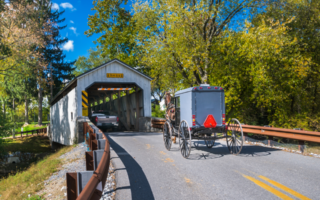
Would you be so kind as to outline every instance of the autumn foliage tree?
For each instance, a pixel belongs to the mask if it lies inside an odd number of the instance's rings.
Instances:
[[[42,52],[38,50],[46,46],[45,34],[47,38],[51,38],[49,33],[52,25],[51,20],[46,20],[46,13],[43,9],[44,5],[42,5],[43,1],[33,1],[13,0],[6,3],[2,2],[1,6],[0,33],[0,78],[3,96],[8,96],[12,101],[12,107],[14,127],[15,130],[15,107],[17,100],[26,98],[28,90],[26,90],[26,87],[31,80],[36,80],[38,88],[41,88],[45,81],[41,77],[42,72],[46,69],[47,63]],[[46,0],[47,8],[50,4]]]
[[[204,1],[172,0],[138,1],[132,4],[132,13],[121,6],[128,1],[104,0],[97,0],[94,7],[96,14],[90,17],[88,35],[99,33],[103,35],[96,42],[102,46],[102,55],[116,57],[125,61],[129,58],[135,61],[133,65],[154,78],[153,84],[155,91],[168,90],[174,91],[205,83],[224,87],[226,92],[227,118],[235,117],[248,124],[271,125],[290,128],[297,127],[313,130],[320,130],[320,117],[319,90],[320,39],[319,24],[320,2],[311,0],[274,0],[270,1],[242,0],[234,0],[228,1],[220,0]]]

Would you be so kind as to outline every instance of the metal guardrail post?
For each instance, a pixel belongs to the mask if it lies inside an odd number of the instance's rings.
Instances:
[[[298,144],[299,152],[300,150],[302,154],[303,153],[305,149],[305,141],[298,141],[299,145]]]
[[[71,173],[66,173],[66,177],[67,193],[67,199],[70,200],[75,200],[78,196],[78,191],[77,184],[78,180],[77,177],[77,173],[75,172]]]
[[[273,146],[273,136],[268,136],[268,144],[269,146]]]
[[[83,172],[71,173],[67,173],[67,196],[68,200],[82,199],[86,199],[97,200],[101,198],[103,189],[105,185],[107,179],[110,162],[110,145],[106,137],[102,134],[103,139],[99,139],[101,135],[99,134],[103,132],[99,129],[95,130],[86,123],[84,123],[84,135],[86,130],[89,134],[85,141],[89,144],[91,152],[90,150],[85,153],[86,161],[86,169],[92,172],[93,174],[88,182],[88,173]],[[104,149],[95,151],[94,152],[93,148],[99,149],[104,146]],[[84,174],[86,180],[81,178]],[[100,132],[95,134],[94,132]],[[91,171],[95,170],[94,173]],[[82,187],[85,185],[84,189]]]
[[[91,149],[92,151],[97,150],[98,150],[98,141],[95,139],[91,141]]]
[[[89,151],[91,152],[85,152],[86,165],[86,169],[87,171],[91,171],[94,170],[93,161],[93,151]]]
[[[247,133],[243,133],[243,140],[245,141],[247,136],[249,135]]]

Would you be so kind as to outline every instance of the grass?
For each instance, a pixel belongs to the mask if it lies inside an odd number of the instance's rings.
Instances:
[[[43,121],[43,126],[39,127],[37,126],[37,122],[33,122],[31,123],[27,126],[23,127],[23,131],[28,131],[40,129],[45,128],[49,122],[50,121]],[[16,127],[20,127],[21,128],[16,128],[16,135],[18,138],[21,134],[20,135],[21,129],[24,124],[23,122],[18,122],[20,123],[16,123]],[[0,136],[0,138],[10,137],[13,135],[8,135],[6,136]],[[27,134],[26,133],[22,134],[22,135],[26,136]],[[28,133],[28,136],[32,134],[33,133]],[[35,132],[34,134],[36,134]]]
[[[4,149],[8,152],[14,152],[18,151],[22,152],[37,153],[49,152],[51,151],[50,142],[47,136],[35,136],[31,137],[27,137],[12,139],[3,139],[3,144],[2,142]]]
[[[19,172],[14,175],[9,175],[7,178],[0,180],[0,199],[28,199],[28,195],[28,194],[32,194],[31,195],[44,188],[43,182],[50,177],[53,173],[57,171],[57,168],[61,166],[62,162],[58,157],[74,148],[71,146],[61,148],[61,149],[56,152],[33,164],[27,169],[24,171]],[[30,199],[42,199],[36,195],[34,198],[29,198]]]
[[[48,121],[44,121],[42,124],[44,125],[40,127],[37,126],[37,122],[33,122],[31,123],[27,126],[23,127],[23,131],[27,131],[39,129],[47,127],[45,126],[50,122]],[[24,123],[18,123],[17,126],[21,126],[21,127],[16,129],[16,132],[21,132],[21,129]]]
[[[310,154],[311,153],[312,153],[320,155],[320,144],[318,143],[307,142],[307,144],[306,142],[307,148],[306,147],[305,152]]]

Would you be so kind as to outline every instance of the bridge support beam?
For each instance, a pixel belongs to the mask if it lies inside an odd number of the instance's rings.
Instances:
[[[121,117],[123,116],[121,116],[120,103],[121,105],[120,98],[120,91],[118,91],[118,95],[117,98],[118,96],[117,101],[117,108],[118,116]]]
[[[129,128],[131,127],[131,123],[130,112],[131,105],[130,107],[130,100],[129,91],[126,91],[126,97],[125,95],[126,105],[126,112],[127,124]]]
[[[139,125],[140,109],[140,99],[139,97],[140,91],[138,91],[138,88],[135,88],[135,92],[136,106],[136,114],[135,118],[136,116],[135,120],[136,118],[135,123],[135,131],[139,131]]]

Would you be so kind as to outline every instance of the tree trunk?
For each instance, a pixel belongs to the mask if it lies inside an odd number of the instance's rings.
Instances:
[[[42,125],[42,89],[40,84],[39,84],[38,99],[38,125]]]
[[[14,122],[14,127],[12,131],[12,135],[14,139],[15,137],[15,132],[16,126],[15,111],[15,100],[13,97],[13,111],[12,118]]]
[[[3,110],[3,114],[5,120],[6,118],[6,111],[5,104],[5,100],[3,100],[3,106],[2,104]]]
[[[29,124],[28,119],[28,99],[26,95],[25,98],[25,123],[28,124]]]

